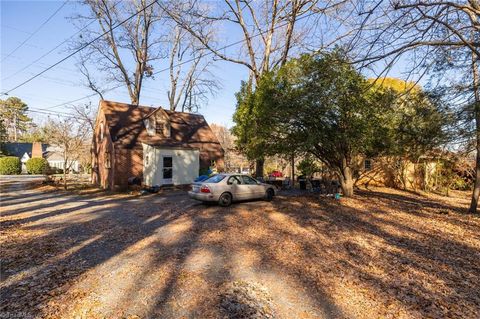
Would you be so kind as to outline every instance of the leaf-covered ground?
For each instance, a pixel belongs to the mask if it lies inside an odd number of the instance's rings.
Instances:
[[[480,217],[462,214],[468,203],[467,194],[455,193],[454,197],[424,196],[388,189],[357,192],[354,198],[337,200],[307,196],[279,196],[271,203],[260,201],[235,204],[229,208],[202,205],[190,200],[181,192],[140,197],[126,195],[72,194],[45,189],[18,189],[6,188],[1,197],[1,294],[0,317],[87,318],[337,318],[475,318],[480,312]]]

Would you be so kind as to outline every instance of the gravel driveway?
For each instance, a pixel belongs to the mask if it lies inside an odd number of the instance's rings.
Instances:
[[[374,192],[338,202],[304,197],[277,198],[272,202],[260,201],[236,204],[228,208],[200,204],[187,198],[183,192],[143,196],[95,194],[78,195],[41,188],[21,189],[23,184],[11,183],[2,192],[1,213],[2,275],[0,317],[87,318],[369,318],[377,317],[406,318],[436,317],[471,318],[480,312],[479,284],[480,280],[480,257],[479,218],[457,214],[466,204],[466,198],[449,203],[400,192]]]

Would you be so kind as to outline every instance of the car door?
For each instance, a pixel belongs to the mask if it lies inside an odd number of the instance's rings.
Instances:
[[[259,198],[263,196],[263,186],[259,185],[256,180],[248,176],[244,175],[242,175],[242,186],[244,186],[245,192],[245,198],[243,199],[252,199]]]
[[[232,195],[234,200],[241,200],[242,198],[242,191],[244,191],[241,186],[241,179],[238,177],[240,176],[230,176],[227,181],[227,186]]]

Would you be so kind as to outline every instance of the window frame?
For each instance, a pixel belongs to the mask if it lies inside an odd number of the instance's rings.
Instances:
[[[258,185],[259,183],[258,181],[251,177],[246,175],[240,175],[242,180],[242,185]],[[245,179],[248,179],[254,182],[255,183],[247,183],[246,184]]]
[[[232,177],[231,175],[227,181],[227,185],[242,185],[242,183],[241,179],[237,178],[240,176],[236,175],[232,175]],[[231,182],[231,179],[235,179],[238,183],[236,184]]]

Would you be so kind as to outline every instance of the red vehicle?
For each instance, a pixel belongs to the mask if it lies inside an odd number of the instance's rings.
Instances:
[[[278,171],[274,171],[270,173],[269,176],[272,177],[283,177],[283,176],[282,172]]]

